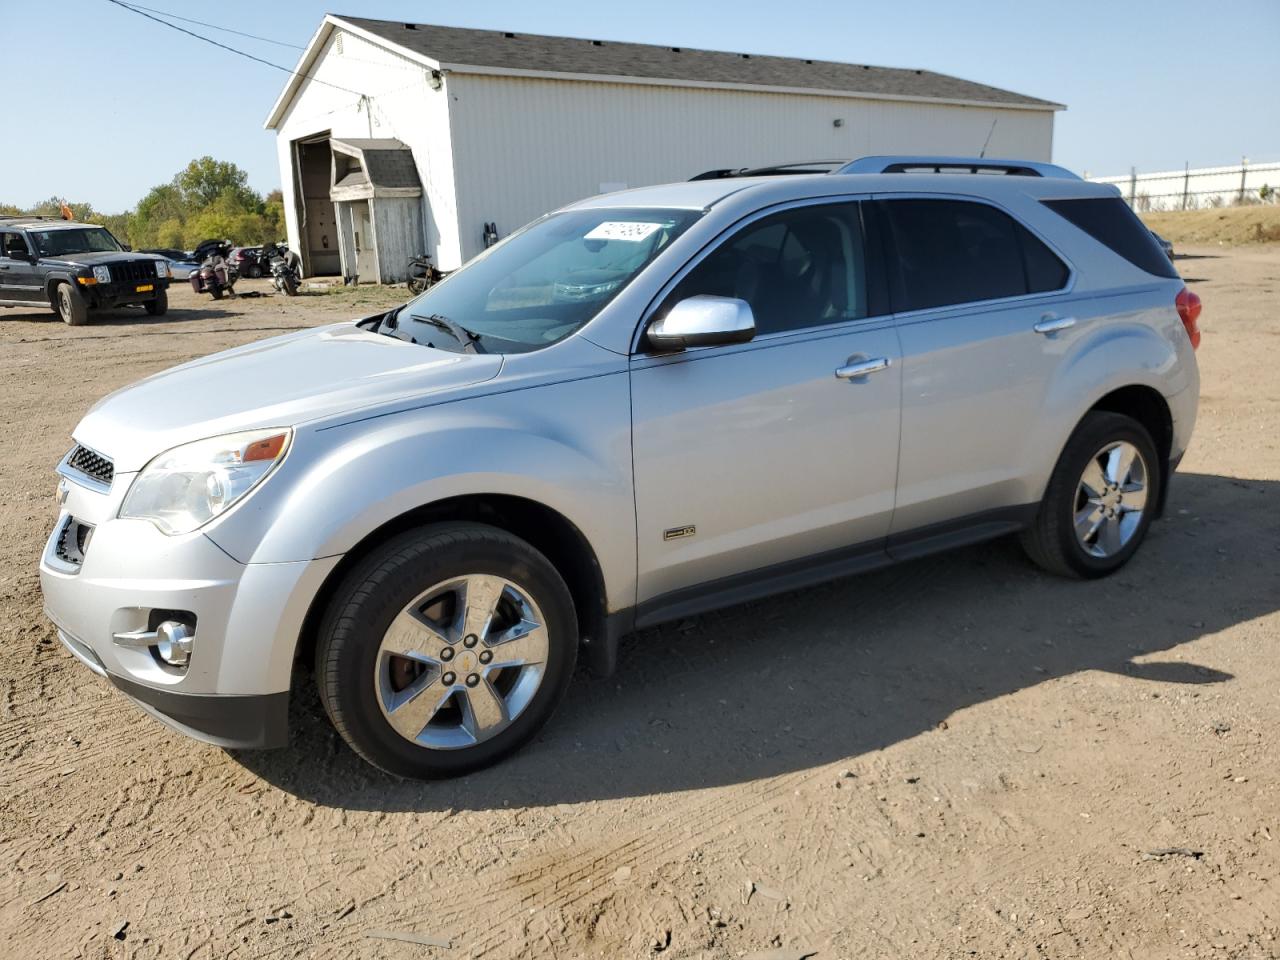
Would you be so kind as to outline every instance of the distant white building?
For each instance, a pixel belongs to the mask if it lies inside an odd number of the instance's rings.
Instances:
[[[1054,113],[1063,105],[928,71],[328,16],[312,39],[264,125],[276,132],[289,238],[308,275],[340,274],[385,282],[402,280],[409,256],[429,251],[443,269],[455,267],[484,248],[487,224],[503,236],[547,211],[589,195],[640,185],[687,179],[703,171],[886,153],[975,155],[986,145],[987,156],[1051,159]]]

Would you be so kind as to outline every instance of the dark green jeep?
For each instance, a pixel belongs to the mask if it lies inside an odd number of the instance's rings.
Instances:
[[[141,304],[151,316],[166,313],[170,271],[164,257],[129,252],[105,227],[52,218],[34,217],[0,217],[0,307],[51,307],[68,326],[85,324],[90,310]]]

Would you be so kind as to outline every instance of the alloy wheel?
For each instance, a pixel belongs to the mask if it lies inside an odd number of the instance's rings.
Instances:
[[[1074,529],[1078,543],[1090,555],[1099,558],[1109,558],[1120,552],[1139,529],[1147,506],[1148,468],[1138,448],[1128,441],[1118,441],[1106,445],[1093,456],[1085,467],[1077,488],[1074,513]]]
[[[533,599],[520,585],[501,577],[478,573],[443,581],[420,594],[398,614],[383,636],[376,656],[374,681],[379,705],[386,720],[402,737],[424,747],[445,750],[466,748],[488,740],[505,730],[528,707],[541,684],[549,653],[549,637],[544,617]]]

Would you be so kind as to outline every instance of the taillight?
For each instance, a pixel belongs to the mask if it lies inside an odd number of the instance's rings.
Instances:
[[[1202,337],[1197,323],[1202,307],[1201,300],[1197,294],[1189,290],[1184,286],[1177,295],[1175,302],[1176,308],[1190,339],[1193,349],[1198,348]]]

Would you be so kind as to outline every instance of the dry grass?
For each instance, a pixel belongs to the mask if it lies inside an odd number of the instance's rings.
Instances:
[[[1147,226],[1175,244],[1196,243],[1234,245],[1273,242],[1280,242],[1280,205],[1256,205],[1182,211],[1142,213],[1141,218]]]

